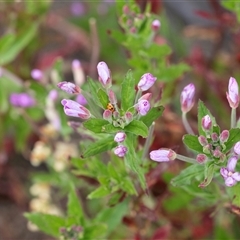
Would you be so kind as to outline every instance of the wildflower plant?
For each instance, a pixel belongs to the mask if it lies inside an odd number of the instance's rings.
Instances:
[[[186,131],[190,133],[183,136],[183,142],[186,146],[196,157],[192,158],[180,155],[169,149],[163,149],[155,150],[150,152],[150,158],[155,161],[162,162],[168,162],[177,159],[193,164],[181,172],[180,175],[172,179],[171,183],[175,186],[180,187],[192,194],[196,196],[203,196],[207,199],[213,199],[217,200],[220,196],[225,184],[225,193],[228,195],[232,202],[231,210],[240,207],[239,201],[240,175],[238,171],[240,134],[240,130],[236,125],[236,109],[239,104],[238,82],[232,77],[229,80],[229,85],[227,94],[227,99],[231,108],[231,119],[230,128],[222,130],[209,110],[200,99],[198,102],[198,135],[195,135],[187,120],[186,114],[194,106],[195,88],[193,84],[186,85],[181,94],[180,100],[183,116],[183,121]],[[204,191],[200,190],[209,186],[210,184],[215,186]],[[199,189],[194,188],[194,193],[192,190],[194,184],[198,184]],[[229,187],[233,187],[231,192],[228,189]]]

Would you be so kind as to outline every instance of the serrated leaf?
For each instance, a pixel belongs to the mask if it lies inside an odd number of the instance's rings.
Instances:
[[[209,115],[212,121],[212,126],[217,125],[216,121],[212,114],[211,113],[200,99],[198,102],[198,127],[199,135],[201,135],[206,136],[206,135],[202,128],[202,118],[207,115]]]
[[[229,133],[229,137],[227,142],[225,143],[226,149],[224,149],[224,153],[228,152],[234,145],[236,143],[239,141],[240,141],[240,129],[238,128],[234,128],[230,129]]]
[[[146,125],[142,122],[138,120],[133,120],[132,122],[123,129],[127,132],[128,132],[132,133],[138,136],[140,135],[141,136],[145,138],[148,136],[148,129]]]
[[[100,89],[99,89],[97,93],[98,98],[100,103],[101,103],[103,109],[106,109],[107,107],[107,105],[109,102],[108,96],[104,90]]]
[[[121,107],[124,111],[128,111],[126,110],[134,105],[134,101],[136,93],[134,88],[135,86],[135,81],[133,77],[132,71],[130,70],[129,70],[126,75],[122,83],[121,96]]]
[[[186,134],[188,135],[184,135],[183,140],[184,144],[190,149],[198,153],[203,153],[203,148],[199,142],[198,140],[198,136],[193,136],[195,135]]]
[[[60,228],[64,226],[65,226],[65,219],[61,217],[53,215],[46,214],[40,213],[25,213],[24,216],[39,228],[39,229],[47,234],[52,235],[50,236],[58,237],[60,236],[59,231]]]
[[[104,186],[100,186],[100,187],[96,189],[87,196],[88,199],[101,198],[106,196],[110,194],[112,192]]]
[[[103,119],[93,118],[92,118],[88,120],[84,122],[83,121],[83,126],[87,129],[95,133],[102,133],[103,131],[103,126],[108,125],[109,123],[109,122]]]
[[[83,223],[83,214],[81,206],[79,200],[78,196],[77,196],[73,186],[68,195],[68,202],[67,207],[68,217],[74,217],[76,222],[76,224],[82,225]]]
[[[180,187],[184,185],[190,185],[194,179],[198,178],[203,178],[204,174],[204,166],[199,164],[195,164],[188,167],[182,171],[181,172],[178,176],[175,177],[171,180],[171,184],[174,186],[180,186]]]
[[[144,116],[142,116],[139,120],[143,122],[147,127],[150,127],[153,121],[154,121],[160,117],[162,115],[164,108],[163,106],[156,106],[158,107],[154,107],[150,109],[148,113]]]
[[[113,141],[113,137],[112,136],[98,141],[88,146],[87,149],[83,154],[83,158],[85,158],[90,157],[95,155],[112,149],[117,146],[117,143]]]

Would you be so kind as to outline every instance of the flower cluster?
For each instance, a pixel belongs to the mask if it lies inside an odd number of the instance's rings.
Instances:
[[[232,109],[231,120],[231,130],[226,130],[220,131],[220,127],[216,123],[208,109],[200,102],[199,115],[203,117],[199,119],[200,123],[199,136],[196,136],[192,130],[186,118],[186,113],[190,111],[194,104],[195,86],[191,83],[184,88],[181,94],[180,100],[183,117],[183,121],[186,131],[192,135],[185,135],[187,140],[183,142],[191,149],[198,153],[195,159],[186,157],[175,153],[175,152],[170,149],[161,149],[150,152],[150,159],[160,162],[167,162],[171,160],[177,159],[196,164],[196,163],[205,164],[205,171],[211,165],[216,166],[215,170],[220,168],[220,173],[224,180],[226,186],[230,187],[233,186],[240,181],[240,173],[235,170],[240,154],[240,145],[239,136],[235,137],[231,135],[231,131],[234,131],[237,136],[238,130],[236,127],[236,109],[239,104],[239,93],[237,81],[232,76],[229,80],[228,91],[226,94],[229,105]],[[206,186],[204,182],[198,186]],[[205,115],[201,113],[209,113]],[[201,108],[205,109],[202,112]],[[235,142],[234,147],[231,147]]]
[[[114,150],[115,154],[120,157],[124,157],[127,152],[127,147],[121,144],[126,137],[126,132],[125,134],[124,128],[134,120],[138,120],[140,116],[145,116],[149,111],[151,107],[150,103],[151,93],[146,93],[142,96],[142,92],[147,91],[155,82],[157,78],[150,73],[145,73],[141,78],[137,86],[138,90],[136,96],[132,95],[135,97],[135,101],[131,104],[124,110],[119,107],[116,95],[112,88],[112,78],[110,70],[105,62],[99,62],[97,66],[98,78],[101,85],[98,90],[97,95],[99,92],[103,93],[103,98],[107,98],[99,105],[104,108],[103,115],[103,119],[108,121],[112,125],[117,128],[123,129],[115,135],[114,141],[119,144]],[[78,117],[85,120],[90,119],[95,119],[95,116],[83,105],[87,105],[88,103],[83,94],[81,94],[82,90],[77,86],[73,83],[64,81],[57,84],[60,89],[70,94],[73,94],[77,96],[76,101],[69,99],[64,99],[61,101],[65,114],[72,117]],[[78,67],[75,63],[74,64],[74,68]],[[105,101],[109,102],[105,105]]]

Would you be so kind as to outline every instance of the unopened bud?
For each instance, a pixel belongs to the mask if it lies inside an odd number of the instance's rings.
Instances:
[[[199,143],[203,146],[206,146],[208,143],[207,139],[203,136],[202,135],[198,137],[198,139]]]
[[[151,26],[153,31],[156,32],[158,31],[161,25],[160,21],[157,19],[153,21]]]
[[[192,84],[187,85],[183,90],[181,94],[180,100],[181,104],[181,108],[182,112],[186,113],[190,111],[192,108],[194,104],[195,87],[194,84],[190,83]]]
[[[108,96],[111,103],[112,104],[116,104],[117,103],[117,99],[115,93],[110,89],[108,92]]]
[[[175,160],[177,156],[176,152],[172,151],[174,150],[168,149],[160,148],[162,149],[155,150],[150,152],[150,159],[155,161],[162,162],[167,162],[173,160]]]
[[[72,82],[68,82],[64,81],[65,82],[61,82],[56,85],[62,90],[70,94],[79,94],[81,90],[80,89],[80,88],[73,83]]]
[[[102,87],[109,88],[111,85],[111,76],[110,71],[106,63],[104,62],[99,62],[97,66],[98,76],[99,74],[99,79],[100,83],[104,86]]]
[[[196,161],[201,164],[202,164],[206,162],[208,158],[207,157],[205,154],[198,154],[196,158]]]
[[[31,76],[34,80],[38,81],[42,80],[43,76],[43,74],[41,70],[39,69],[33,69],[31,72]]]
[[[127,147],[123,146],[124,145],[121,145],[117,146],[114,150],[114,154],[118,156],[119,157],[124,157],[126,154],[128,150]]]
[[[202,127],[204,131],[209,131],[211,129],[212,125],[212,121],[209,115],[207,115],[203,117],[202,120]]]
[[[114,141],[120,143],[124,141],[126,137],[126,134],[123,132],[119,132],[115,135],[114,140]]]
[[[213,156],[217,158],[221,158],[219,157],[223,154],[222,153],[219,149],[215,149],[213,152]]]
[[[227,130],[223,130],[222,133],[221,133],[219,138],[221,143],[224,143],[228,140],[229,136],[229,131]]]
[[[151,107],[149,101],[145,100],[142,100],[138,101],[138,102],[136,106],[136,109],[141,116],[145,116],[147,114]]]
[[[106,109],[103,113],[103,119],[108,120],[106,121],[112,122],[112,111],[111,111],[107,109],[107,111]]]
[[[143,75],[142,76],[138,84],[138,89],[142,91],[146,91],[147,90],[154,84],[157,79],[157,78],[152,75],[151,73],[146,73]]]
[[[219,138],[217,133],[213,132],[211,135],[211,138],[213,142],[218,142]]]
[[[228,92],[226,93],[227,99],[231,108],[235,108],[234,109],[238,107],[239,103],[239,89],[238,84],[235,78],[231,77],[230,76],[228,88]]]
[[[124,117],[127,124],[131,122],[133,119],[133,114],[130,112],[126,112]]]

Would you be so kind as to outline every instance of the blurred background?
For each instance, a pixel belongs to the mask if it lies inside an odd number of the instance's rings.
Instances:
[[[15,1],[0,2],[0,163],[0,239],[7,240],[33,239],[46,240],[52,238],[38,231],[33,231],[22,214],[31,210],[33,197],[30,190],[34,174],[50,171],[44,163],[36,167],[32,156],[35,145],[46,131],[49,138],[55,133],[44,127],[50,117],[44,104],[50,90],[53,90],[60,75],[64,81],[73,81],[72,61],[78,58],[85,76],[97,79],[96,65],[100,61],[105,61],[111,70],[115,82],[120,84],[121,78],[129,68],[136,70],[136,80],[140,74],[130,60],[132,53],[128,46],[121,43],[121,35],[117,36],[115,30],[123,34],[126,30],[121,24],[121,9],[123,4],[113,0],[91,1]],[[230,75],[240,80],[240,51],[239,4],[228,1],[209,0],[195,1],[189,0],[177,1],[135,0],[142,13],[148,8],[151,14],[162,22],[154,41],[158,45],[168,44],[173,51],[163,59],[167,66],[174,64],[182,64],[179,72],[172,76],[168,83],[164,76],[164,68],[159,68],[158,85],[153,91],[161,101],[165,108],[163,116],[156,122],[155,137],[151,150],[163,147],[171,148],[182,154],[188,154],[181,141],[185,132],[181,120],[179,97],[184,86],[191,82],[196,86],[196,99],[201,99],[212,112],[223,129],[228,128],[230,124],[230,110],[225,96]],[[172,187],[168,183],[170,178],[178,174],[184,166],[181,162],[167,167],[158,167],[147,175],[150,190],[154,197],[156,207],[154,212],[145,206],[139,206],[140,217],[125,216],[122,222],[129,232],[121,239],[142,239],[138,233],[138,221],[147,218],[153,226],[157,217],[156,210],[165,224],[162,228],[155,227],[149,239],[214,239],[227,239],[240,237],[239,227],[239,217],[233,217],[229,211],[226,219],[220,213],[217,220],[211,216],[216,206],[200,203],[190,195]],[[12,93],[25,91],[26,90],[33,94],[38,105],[35,109],[16,108],[10,99]],[[197,129],[197,105],[189,114],[189,121],[196,133]],[[156,172],[161,173],[167,168],[167,173],[162,177],[156,176]],[[67,125],[67,120],[60,116],[63,125]],[[197,208],[188,203],[196,201]],[[63,127],[62,131],[67,135],[68,129]],[[52,79],[50,84],[48,78]]]

